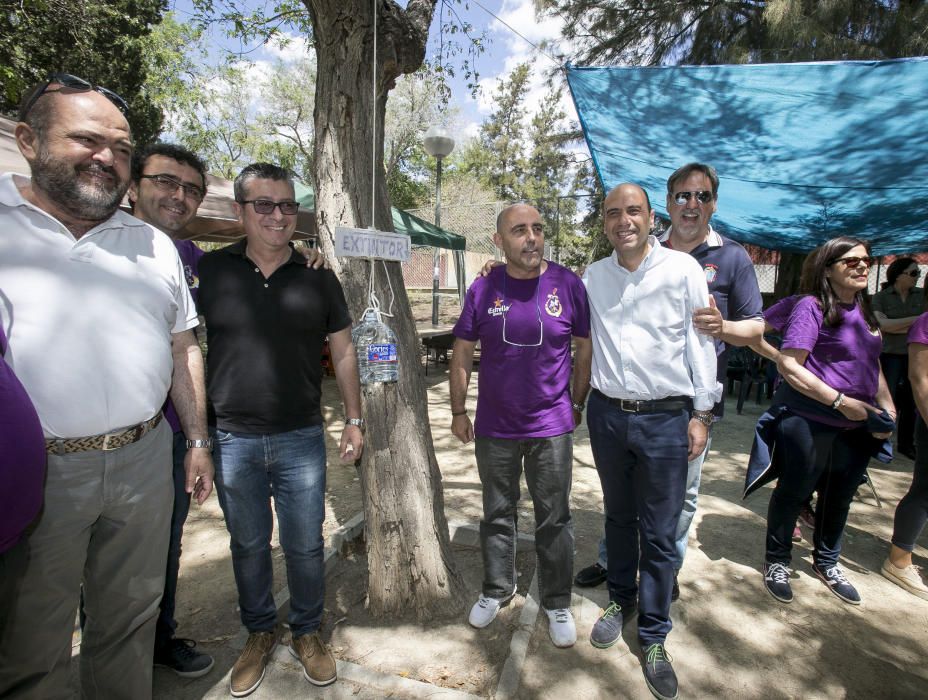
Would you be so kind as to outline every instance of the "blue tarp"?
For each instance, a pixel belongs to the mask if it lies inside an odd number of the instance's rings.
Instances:
[[[845,62],[632,68],[626,67],[588,68],[567,66],[568,82],[601,183],[606,191],[623,181],[637,182],[646,188],[657,211],[665,215],[666,178],[679,166],[693,160],[713,164],[720,176],[718,211],[711,220],[715,228],[734,239],[774,249],[804,252],[837,235],[852,235],[871,240],[876,255],[928,251],[928,57],[874,62]]]

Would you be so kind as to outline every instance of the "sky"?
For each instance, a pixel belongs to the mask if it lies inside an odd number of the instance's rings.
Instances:
[[[462,4],[453,4],[454,11],[473,26],[476,33],[487,32],[486,51],[475,59],[475,64],[479,77],[480,92],[474,98],[459,71],[452,83],[452,104],[458,115],[453,131],[469,137],[476,136],[480,123],[492,112],[494,91],[500,79],[505,78],[519,63],[528,61],[534,68],[525,111],[527,120],[550,88],[545,83],[546,76],[558,63],[547,54],[556,53],[549,50],[543,52],[533,47],[544,41],[556,41],[559,36],[559,21],[551,19],[536,20],[531,0],[478,0],[462,0]],[[262,62],[269,66],[275,59],[292,59],[306,52],[305,42],[298,36],[284,47],[262,46],[248,55],[258,63],[256,70],[262,70]],[[440,4],[436,9],[427,52],[431,58],[438,54],[439,17]],[[180,22],[190,18],[191,0],[173,0],[171,4]],[[240,46],[215,32],[209,39],[211,46],[235,50]],[[570,121],[577,122],[573,105],[565,86],[562,103]],[[249,7],[258,8],[274,4],[263,0],[244,0]],[[450,12],[446,7],[444,15],[447,21]]]

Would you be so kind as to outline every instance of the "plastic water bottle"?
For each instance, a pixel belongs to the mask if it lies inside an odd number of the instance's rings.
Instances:
[[[356,349],[361,385],[398,381],[398,361],[396,336],[390,328],[380,321],[380,314],[375,310],[369,309],[365,313],[360,323],[352,329],[352,341]]]

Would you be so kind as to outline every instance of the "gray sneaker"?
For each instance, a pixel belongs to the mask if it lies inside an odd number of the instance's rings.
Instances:
[[[243,697],[249,695],[261,684],[265,675],[267,664],[278,640],[277,630],[270,632],[256,632],[250,633],[244,649],[232,669],[230,685],[230,692],[233,697]]]
[[[619,603],[612,601],[605,609],[591,630],[590,641],[594,647],[604,649],[613,646],[621,635],[623,624],[633,616],[635,609],[635,605],[629,605],[623,608]]]

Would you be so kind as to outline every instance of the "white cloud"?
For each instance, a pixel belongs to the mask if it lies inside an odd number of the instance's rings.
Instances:
[[[278,59],[286,63],[296,61],[307,56],[311,50],[306,36],[287,32],[283,32],[281,35],[262,47],[262,53],[273,59]]]

